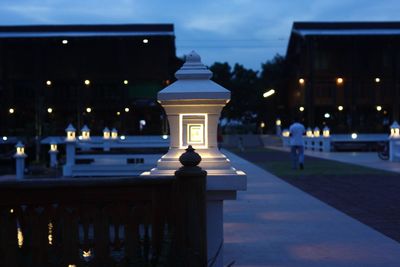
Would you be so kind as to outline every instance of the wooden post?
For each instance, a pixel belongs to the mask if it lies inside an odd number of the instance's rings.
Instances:
[[[195,152],[193,148],[189,146],[179,159],[183,166],[174,173],[177,179],[176,184],[176,223],[175,227],[176,239],[176,259],[179,263],[179,266],[196,267],[202,267],[207,266],[206,210],[206,178],[207,172],[197,166],[201,160],[200,155]]]

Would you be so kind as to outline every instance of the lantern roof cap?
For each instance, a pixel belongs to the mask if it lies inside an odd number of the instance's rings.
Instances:
[[[106,126],[103,130],[103,132],[110,132],[110,129],[107,127]]]
[[[162,90],[158,94],[158,100],[162,101],[165,100],[184,100],[207,99],[215,99],[230,100],[230,91],[214,82],[210,80],[212,73],[201,61],[201,57],[194,51],[193,51],[186,56],[186,60],[182,67],[175,73],[176,81]]]
[[[400,128],[400,126],[397,121],[394,121],[390,127],[393,128]]]
[[[82,132],[85,131],[90,131],[90,130],[87,125],[84,125],[81,130]]]
[[[117,132],[117,130],[118,129],[114,128],[113,127],[112,132]]]
[[[72,124],[69,124],[67,128],[64,130],[67,132],[72,131],[76,131],[76,130]]]
[[[15,146],[16,148],[20,148],[24,147],[23,143],[20,141],[19,140]]]

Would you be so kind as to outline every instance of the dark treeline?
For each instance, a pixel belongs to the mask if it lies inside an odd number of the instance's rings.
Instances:
[[[213,73],[213,80],[231,91],[231,100],[223,110],[222,117],[230,121],[240,121],[240,128],[245,131],[261,131],[260,126],[264,122],[265,128],[261,130],[268,133],[273,130],[276,118],[283,115],[286,106],[284,92],[286,82],[284,74],[285,68],[285,61],[283,56],[277,54],[272,60],[268,60],[266,63],[262,64],[261,71],[255,71],[251,69],[247,69],[242,65],[236,63],[233,68],[227,63],[222,63],[216,62],[209,68]],[[267,98],[263,98],[263,94],[270,89],[275,89],[275,94]]]

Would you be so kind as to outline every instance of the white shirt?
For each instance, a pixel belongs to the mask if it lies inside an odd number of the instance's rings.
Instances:
[[[303,141],[303,135],[305,132],[305,126],[300,123],[295,122],[295,123],[292,124],[289,129],[290,135],[290,145],[293,146],[304,146]]]

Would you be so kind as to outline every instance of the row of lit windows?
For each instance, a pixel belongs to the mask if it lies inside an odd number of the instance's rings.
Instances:
[[[65,39],[64,39],[60,42],[64,45],[67,45],[69,42],[69,40]],[[147,44],[149,43],[149,39],[145,38],[143,40],[142,38],[142,43]]]
[[[82,82],[87,86],[89,86],[91,83],[91,81],[87,79]],[[45,82],[47,86],[50,86],[54,83],[50,80],[48,80]],[[122,82],[124,85],[128,85],[129,83],[129,81],[127,80],[123,80],[123,82]]]
[[[341,77],[339,77],[335,79],[336,83],[336,84],[340,85],[344,83],[344,79]],[[305,84],[305,80],[304,78],[300,78],[298,81],[298,82],[300,85],[304,85]],[[378,77],[376,77],[375,79],[374,77],[374,82],[376,83],[380,83],[381,81],[382,80]]]
[[[8,114],[14,114],[16,110],[14,109],[16,108],[9,108],[8,112],[10,113]],[[47,110],[47,111],[49,114],[53,113],[54,109],[52,107],[48,107]],[[88,107],[85,109],[87,113],[91,113],[93,110],[93,108],[92,107]],[[125,107],[124,110],[127,114],[130,110],[130,108],[129,107]],[[118,116],[122,113],[119,111],[115,113],[117,114],[115,115],[119,115]]]

